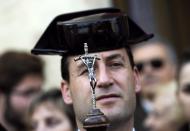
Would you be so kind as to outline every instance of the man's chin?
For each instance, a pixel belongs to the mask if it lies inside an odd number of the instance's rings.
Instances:
[[[118,107],[114,106],[112,107],[103,107],[99,109],[104,113],[104,115],[108,117],[108,119],[112,119],[119,116],[121,113],[122,115],[123,110],[122,112],[121,107],[116,106]]]

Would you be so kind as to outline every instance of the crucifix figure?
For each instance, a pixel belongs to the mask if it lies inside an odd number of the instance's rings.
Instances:
[[[97,108],[96,107],[96,98],[95,91],[96,83],[97,83],[95,74],[94,65],[96,60],[100,60],[101,59],[96,56],[98,55],[89,55],[88,52],[88,47],[87,43],[84,43],[84,50],[85,54],[80,56],[79,57],[74,59],[75,61],[79,60],[83,60],[82,61],[85,65],[88,71],[88,76],[90,83],[92,94],[92,101],[93,109]]]

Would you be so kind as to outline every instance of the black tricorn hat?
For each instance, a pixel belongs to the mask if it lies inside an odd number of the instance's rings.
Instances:
[[[84,43],[88,43],[89,53],[94,52],[110,50],[116,49],[127,46],[147,40],[153,37],[153,34],[148,34],[143,31],[139,26],[126,15],[126,13],[122,13],[119,9],[113,8],[104,8],[100,9],[96,9],[60,15],[58,16],[52,21],[43,34],[32,51],[33,54],[52,54],[64,56],[84,54]]]

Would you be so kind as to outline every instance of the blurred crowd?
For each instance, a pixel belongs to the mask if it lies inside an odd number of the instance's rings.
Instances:
[[[190,50],[185,51],[181,55],[177,57],[176,53],[171,43],[160,39],[154,39],[149,41],[138,44],[133,47],[132,48],[135,64],[140,74],[141,78],[142,90],[137,95],[137,102],[134,123],[135,131],[184,131],[189,130],[190,116]],[[63,99],[59,88],[52,87],[47,91],[42,90],[45,77],[44,74],[44,63],[42,59],[25,52],[12,51],[8,51],[0,55],[0,123],[7,131],[73,131],[77,130],[74,113],[72,105],[68,105],[63,102]]]
[[[190,51],[185,51],[181,55],[177,57],[177,55],[172,44],[165,40],[161,39],[152,39],[150,41],[135,45],[133,48],[133,53],[136,66],[141,75],[142,88],[141,92],[137,94],[137,106],[135,114],[135,126],[138,131],[184,131],[189,130],[189,117],[190,112],[189,108],[190,104],[190,79],[189,75],[190,67]]]
[[[45,91],[43,90],[44,78],[45,80],[44,71],[44,63],[42,59],[25,52],[8,51],[0,55],[0,115],[1,131],[5,130],[10,131],[73,131],[76,129],[76,125],[75,121],[74,112],[71,105],[66,105],[64,104],[60,90],[56,88],[50,88],[53,90]]]

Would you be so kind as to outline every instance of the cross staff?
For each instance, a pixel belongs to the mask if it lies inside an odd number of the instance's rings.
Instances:
[[[96,56],[98,55],[89,55],[88,52],[88,48],[87,43],[84,43],[84,48],[85,54],[80,56],[79,57],[74,59],[75,61],[82,60],[82,61],[85,65],[86,66],[88,71],[88,75],[90,82],[92,94],[92,99],[93,109],[97,108],[96,107],[96,103],[95,88],[97,83],[95,75],[94,66],[96,59],[99,60],[101,59]]]

